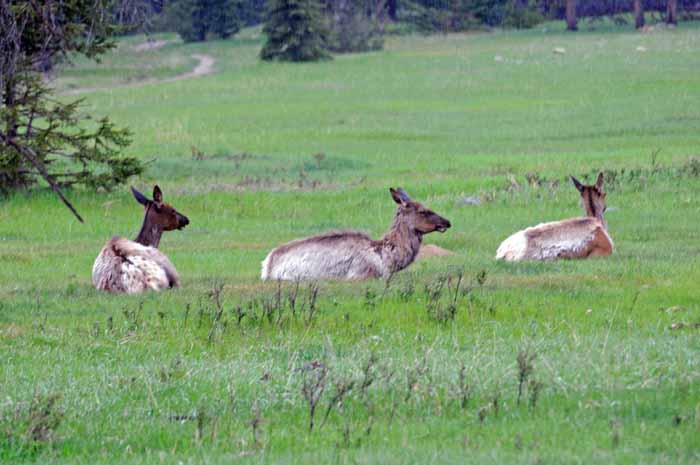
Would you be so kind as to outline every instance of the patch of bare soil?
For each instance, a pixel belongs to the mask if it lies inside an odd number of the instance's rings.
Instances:
[[[438,246],[433,244],[422,244],[416,259],[417,260],[438,256],[451,256],[456,254],[451,251]]]
[[[91,87],[70,89],[62,93],[64,95],[73,95],[109,89],[126,88],[133,88],[155,83],[162,83],[173,82],[188,79],[201,77],[213,73],[214,69],[215,59],[209,55],[199,54],[193,54],[192,57],[198,60],[198,63],[192,71],[174,76],[169,78],[161,79],[146,79],[141,81],[110,87]]]
[[[190,72],[181,74],[173,77],[161,80],[158,82],[171,82],[204,76],[213,73],[215,61],[214,58],[208,55],[200,54],[194,54],[190,56],[200,61],[199,62],[196,67]]]
[[[134,46],[132,49],[137,52],[151,51],[160,49],[166,45],[176,41],[156,40],[147,40],[147,41]]]

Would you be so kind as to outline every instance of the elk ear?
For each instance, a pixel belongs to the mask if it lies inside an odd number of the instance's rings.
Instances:
[[[602,190],[604,181],[604,176],[603,172],[599,172],[596,183],[596,185],[595,185],[598,190]]]
[[[390,192],[394,201],[398,204],[400,205],[404,205],[410,201],[410,199],[406,192],[403,189],[399,188],[398,189],[390,188]]]
[[[577,190],[581,193],[583,193],[584,189],[584,185],[577,179],[573,176],[570,176],[571,179],[573,183]]]
[[[145,206],[147,206],[150,201],[141,193],[132,186],[131,189],[133,195],[136,200],[141,204]]]
[[[162,193],[162,192],[158,185],[154,186],[153,194],[153,198],[154,202],[159,203],[159,204],[163,202]]]

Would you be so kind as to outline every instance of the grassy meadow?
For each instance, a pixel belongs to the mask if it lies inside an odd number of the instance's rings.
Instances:
[[[80,61],[55,76],[58,92],[92,89],[80,95],[88,111],[132,128],[134,142],[127,152],[148,162],[148,171],[133,184],[147,194],[157,182],[169,202],[192,221],[185,230],[164,234],[160,247],[176,265],[184,284],[177,290],[132,296],[102,294],[92,288],[90,267],[104,242],[114,235],[137,236],[143,213],[126,188],[110,193],[68,192],[86,222],[80,225],[48,191],[19,194],[0,202],[0,463],[82,464],[277,463],[691,464],[700,462],[700,240],[700,27],[688,22],[675,29],[638,33],[612,27],[567,34],[558,26],[524,32],[388,37],[384,52],[339,56],[334,61],[310,64],[262,63],[256,58],[263,39],[256,28],[230,40],[188,45],[165,33],[163,48],[138,51],[143,36],[127,38],[101,65]],[[260,262],[271,248],[285,241],[334,228],[360,229],[381,237],[396,209],[387,191],[396,185],[453,222],[451,230],[424,238],[456,254],[418,261],[389,281],[289,285],[260,282]],[[613,257],[583,261],[505,264],[493,261],[497,245],[512,232],[540,222],[581,215],[580,199],[567,174],[592,182],[599,169],[606,173],[609,230],[617,248]],[[171,78],[191,70],[199,53],[215,59],[212,75],[164,83],[140,81]]]

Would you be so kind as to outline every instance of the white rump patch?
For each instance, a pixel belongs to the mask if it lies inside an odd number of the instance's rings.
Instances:
[[[502,242],[497,251],[495,259],[510,261],[517,261],[524,258],[527,250],[527,240],[524,229],[515,233]]]
[[[262,262],[261,265],[261,278],[262,280],[266,280],[270,279],[270,277],[268,273],[268,265],[272,252],[270,252]]]

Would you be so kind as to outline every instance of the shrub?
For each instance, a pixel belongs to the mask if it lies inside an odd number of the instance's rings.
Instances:
[[[477,16],[482,11],[478,4],[478,0],[444,0],[440,2],[423,1],[408,1],[400,3],[399,20],[413,24],[424,33],[436,32],[457,32],[475,29],[480,27],[483,20]],[[494,0],[486,0],[491,4]]]
[[[544,17],[540,13],[536,5],[526,0],[524,4],[518,0],[509,0],[505,7],[503,22],[503,26],[518,29],[529,29],[544,21]]]

